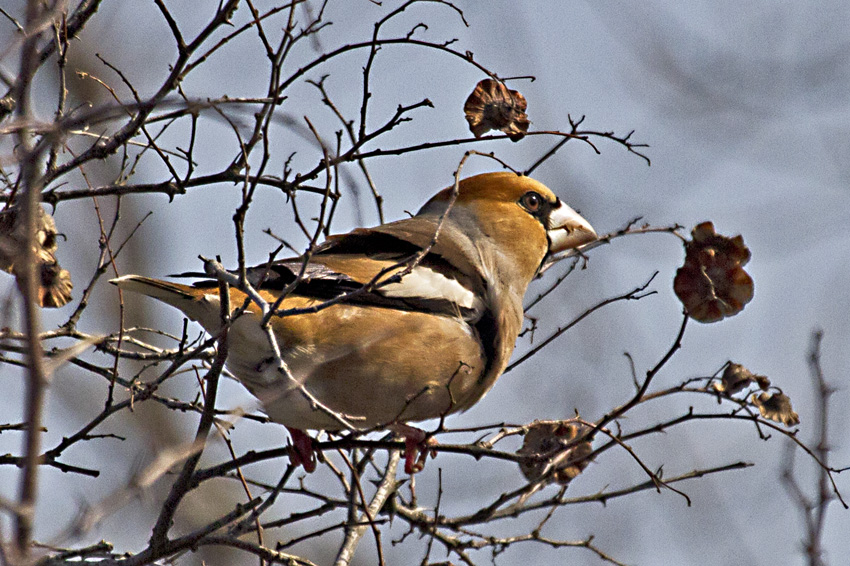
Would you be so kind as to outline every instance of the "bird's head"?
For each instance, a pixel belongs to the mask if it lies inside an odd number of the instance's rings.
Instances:
[[[579,214],[563,202],[548,188],[536,180],[510,172],[495,172],[473,176],[460,181],[458,193],[448,217],[478,245],[492,244],[494,248],[512,260],[529,281],[547,256],[594,241],[598,237],[591,225]],[[451,200],[453,188],[449,187],[432,197],[417,214],[442,214]]]

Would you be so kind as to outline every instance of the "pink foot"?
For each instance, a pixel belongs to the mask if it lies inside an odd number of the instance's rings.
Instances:
[[[436,439],[427,436],[424,430],[405,424],[397,423],[387,427],[392,431],[404,437],[405,443],[405,473],[411,475],[417,473],[423,469],[430,451],[433,458],[436,454],[428,448],[437,444]]]
[[[313,439],[300,429],[288,427],[287,428],[291,435],[292,445],[289,450],[291,463],[295,465],[303,465],[305,472],[312,473],[316,468],[317,458],[314,448]]]

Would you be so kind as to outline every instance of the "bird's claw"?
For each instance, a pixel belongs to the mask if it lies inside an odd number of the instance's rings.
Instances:
[[[407,474],[411,475],[419,472],[423,469],[429,453],[433,459],[436,455],[436,451],[431,448],[438,444],[435,438],[431,437],[424,431],[420,429],[406,424],[397,423],[388,428],[394,432],[404,437],[405,445],[405,465],[404,469]]]
[[[317,457],[313,439],[301,430],[293,428],[287,427],[291,436],[292,444],[289,448],[290,461],[294,466],[302,465],[307,473],[311,473],[316,469],[317,461]]]

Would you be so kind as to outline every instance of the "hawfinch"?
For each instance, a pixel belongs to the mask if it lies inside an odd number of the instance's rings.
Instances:
[[[233,320],[228,332],[228,368],[261,402],[272,420],[290,427],[297,450],[304,449],[304,429],[341,430],[340,420],[329,414],[329,408],[358,429],[394,428],[416,430],[402,423],[440,417],[469,408],[483,397],[507,366],[523,322],[523,295],[547,256],[593,241],[597,236],[589,223],[540,182],[508,172],[480,174],[461,181],[453,203],[453,187],[442,190],[429,200],[414,217],[330,238],[309,256],[278,261],[248,269],[248,280],[271,305],[285,288],[291,290],[279,305],[279,311],[310,308],[347,294],[341,301],[311,312],[271,317],[271,324],[284,364],[277,360],[269,340],[260,325],[259,307],[250,302],[245,313]],[[190,286],[129,274],[112,281],[117,287],[147,295],[173,306],[214,335],[221,330],[219,287],[215,280],[200,281]],[[246,304],[246,293],[231,287],[230,306],[235,310]],[[303,388],[326,407],[322,410],[304,394]],[[315,465],[312,456],[301,461],[309,471]],[[415,469],[408,454],[407,470]]]

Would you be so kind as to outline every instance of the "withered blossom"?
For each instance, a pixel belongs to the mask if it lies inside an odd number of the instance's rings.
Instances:
[[[733,395],[749,387],[752,383],[756,383],[762,390],[766,390],[770,385],[770,381],[768,377],[755,374],[741,364],[734,363],[730,361],[726,366],[720,381],[712,384],[713,388],[717,391],[729,395]]]
[[[798,425],[800,421],[799,415],[793,410],[790,398],[780,391],[775,393],[763,393],[751,396],[751,402],[757,407],[764,418],[781,423],[788,427]]]
[[[526,114],[527,102],[524,96],[517,91],[508,89],[503,83],[492,79],[484,79],[477,84],[474,90],[467,99],[464,106],[464,111],[471,131],[476,138],[480,137],[489,130],[499,130],[507,134],[512,141],[517,142],[526,135],[530,123]]]
[[[41,284],[38,291],[39,305],[48,308],[58,308],[63,306],[70,301],[73,287],[70,274],[67,270],[61,268],[56,262],[49,263],[44,262],[41,266]]]
[[[685,244],[686,255],[684,264],[678,270],[674,280],[674,291],[685,307],[688,315],[692,318],[703,323],[715,322],[739,313],[752,298],[754,291],[753,280],[743,268],[750,258],[750,252],[739,235],[731,238],[715,233],[712,222],[703,222],[692,229],[692,240]]]
[[[57,231],[53,217],[40,206],[36,208],[37,242],[35,249],[35,256],[40,266],[39,306],[57,309],[70,301],[73,286],[69,272],[61,268],[56,261],[55,254],[57,247]],[[20,263],[21,252],[25,239],[25,228],[19,206],[14,205],[0,211],[0,269],[14,274]]]
[[[565,421],[536,421],[530,425],[518,454],[528,457],[518,465],[524,476],[531,482],[537,481],[550,470],[553,465],[556,471],[549,477],[548,481],[566,485],[583,471],[590,463],[588,456],[592,451],[592,446],[589,440],[576,441],[579,437],[584,438],[590,430],[588,426],[572,420]]]

